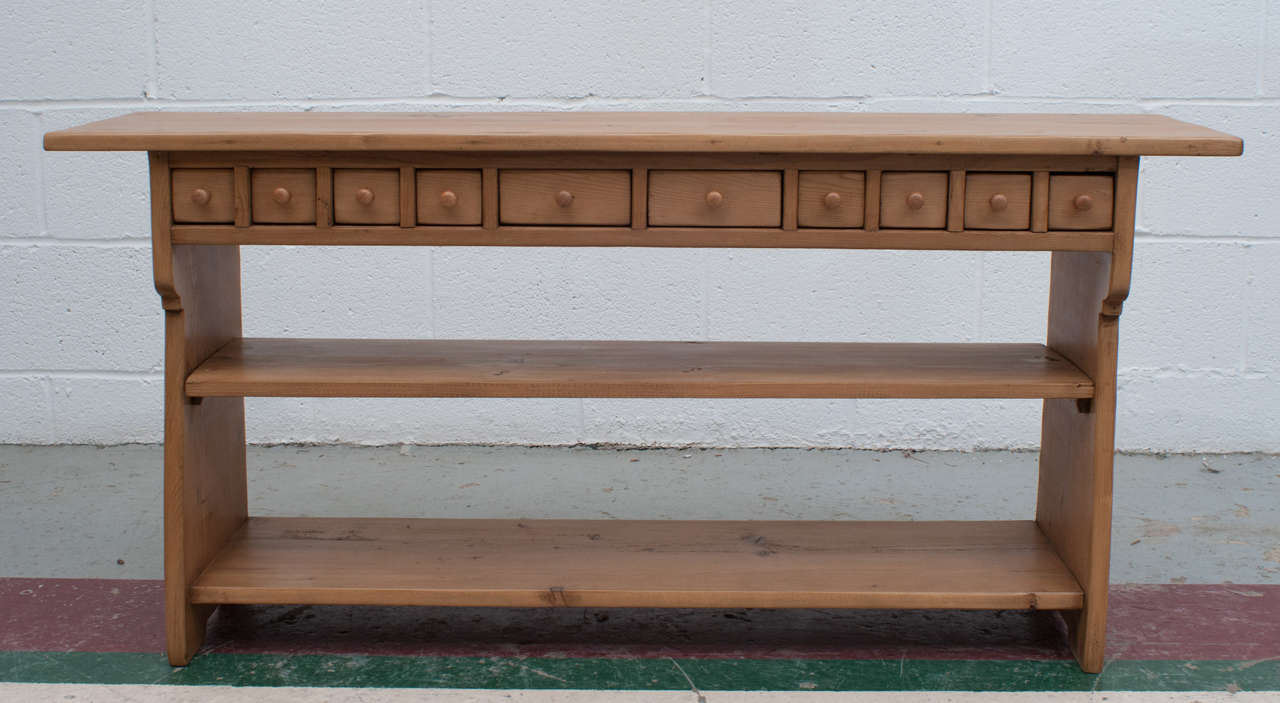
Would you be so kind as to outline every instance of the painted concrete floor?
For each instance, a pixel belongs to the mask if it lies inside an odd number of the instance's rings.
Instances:
[[[234,606],[215,614],[205,652],[184,670],[167,667],[161,654],[160,447],[0,447],[0,701],[363,701],[386,700],[558,702],[613,701],[780,701],[997,702],[1280,701],[1280,456],[1118,456],[1109,663],[1102,676],[1083,675],[1071,662],[1054,613],[930,611],[720,611],[325,608]],[[1015,519],[1033,516],[1036,453],[883,452],[847,450],[627,450],[583,448],[282,446],[250,448],[250,512],[256,515],[748,519]]]

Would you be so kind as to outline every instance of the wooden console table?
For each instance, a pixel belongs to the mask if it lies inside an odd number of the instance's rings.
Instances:
[[[1082,668],[1097,673],[1103,664],[1109,564],[1118,318],[1129,287],[1139,155],[1239,155],[1243,144],[1232,136],[1158,116],[669,113],[341,114],[155,113],[133,114],[45,135],[49,150],[145,150],[150,152],[154,273],[165,312],[165,565],[169,661],[185,665],[201,646],[207,618],[218,604],[380,604],[464,606],[941,608],[1061,610]],[[244,396],[852,398],[1044,398],[1036,520],[951,522],[789,522],[255,518],[246,514]],[[242,338],[239,244],[752,247],[1053,251],[1046,343],[966,344],[276,339]]]

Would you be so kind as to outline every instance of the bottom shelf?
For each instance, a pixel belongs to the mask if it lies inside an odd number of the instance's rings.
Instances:
[[[194,603],[493,606],[954,608],[967,609],[1079,609],[1083,604],[1082,589],[1033,521],[902,522],[525,520],[483,519],[250,518],[192,586],[190,596]]]

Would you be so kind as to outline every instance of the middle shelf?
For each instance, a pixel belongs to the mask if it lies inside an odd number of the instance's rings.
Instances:
[[[185,388],[189,397],[479,397],[780,398],[1090,398],[1095,393],[1092,379],[1062,355],[1041,344],[777,342],[277,339],[246,338],[229,341],[189,375]]]

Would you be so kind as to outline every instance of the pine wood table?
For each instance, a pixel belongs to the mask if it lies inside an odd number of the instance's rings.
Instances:
[[[1118,321],[1129,287],[1139,155],[1239,155],[1240,139],[1154,115],[966,115],[701,113],[345,114],[152,113],[129,115],[45,135],[49,150],[144,150],[150,153],[154,275],[165,313],[165,582],[169,659],[185,665],[201,646],[207,618],[218,604],[381,604],[462,606],[943,608],[1060,610],[1081,666],[1094,673],[1102,667],[1108,589]],[[259,518],[246,514],[244,396],[848,398],[1044,398],[1038,494],[1034,520],[949,522],[790,522]],[[264,339],[242,337],[239,244],[737,247],[1053,251],[1045,343],[1001,344]]]

